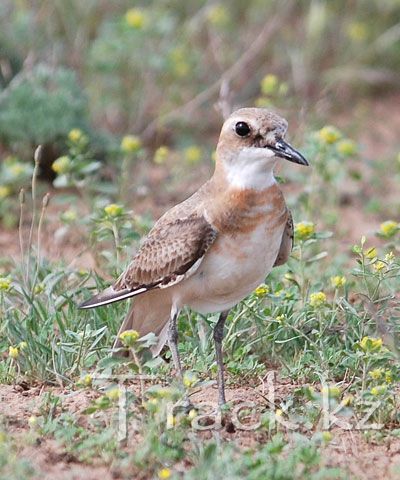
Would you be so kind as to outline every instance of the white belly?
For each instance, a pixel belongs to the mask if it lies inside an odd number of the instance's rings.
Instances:
[[[194,310],[204,314],[222,311],[231,308],[252,292],[265,278],[271,270],[277,257],[281,243],[284,225],[275,229],[273,233],[267,232],[266,225],[263,223],[250,233],[233,236],[220,237],[207,253],[199,268],[193,276],[183,281],[179,290],[179,297],[175,300],[181,306],[186,305]]]

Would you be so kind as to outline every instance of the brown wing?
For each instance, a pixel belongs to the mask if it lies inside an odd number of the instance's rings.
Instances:
[[[202,215],[196,213],[184,218],[172,218],[164,217],[159,220],[153,228],[128,267],[113,286],[81,305],[81,308],[91,308],[128,298],[154,288],[165,288],[179,282],[194,272],[199,265],[204,255],[217,236],[217,232]]]
[[[282,265],[287,262],[293,247],[294,232],[294,228],[292,215],[290,211],[288,211],[288,218],[283,234],[280,248],[275,262],[274,267]]]
[[[216,230],[201,216],[194,214],[186,218],[178,219],[168,223],[162,222],[153,228],[131,263],[114,285],[115,290],[129,288],[133,289],[156,284],[164,286],[176,281],[178,277],[185,275],[198,260],[202,258],[216,238]]]

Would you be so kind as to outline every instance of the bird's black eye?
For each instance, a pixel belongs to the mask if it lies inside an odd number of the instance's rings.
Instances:
[[[236,134],[242,137],[243,137],[247,136],[250,132],[250,128],[248,124],[244,122],[237,122],[235,126],[235,130]]]

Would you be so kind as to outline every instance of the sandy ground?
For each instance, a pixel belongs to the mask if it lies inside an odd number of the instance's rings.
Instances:
[[[68,453],[54,440],[45,439],[32,434],[32,445],[26,446],[26,435],[30,429],[28,420],[31,415],[38,415],[45,391],[61,397],[63,411],[68,411],[74,414],[81,425],[87,423],[87,416],[81,412],[100,394],[94,391],[84,390],[72,391],[38,386],[27,390],[18,386],[1,385],[0,390],[0,418],[18,444],[18,438],[25,438],[24,446],[20,447],[19,457],[27,459],[40,472],[40,478],[46,480],[99,479],[107,480],[128,478],[129,470],[121,471],[117,468],[109,467],[96,463],[89,465],[81,462],[73,455]],[[323,464],[332,467],[340,467],[345,470],[349,478],[364,480],[386,479],[393,480],[400,478],[400,439],[391,437],[377,443],[372,440],[368,440],[362,431],[356,430],[347,431],[333,427],[332,432],[332,441],[322,449]],[[245,448],[268,440],[265,430],[248,431],[230,427],[218,430],[212,429],[201,432],[193,430],[194,434],[199,436],[204,440],[218,437],[236,443]],[[265,410],[266,406],[261,387],[246,386],[227,390],[227,400],[235,403],[250,402],[256,404],[261,411]],[[204,403],[217,403],[217,392],[215,387],[210,386],[201,389],[191,397],[194,405],[201,408]],[[296,385],[285,382],[276,384],[276,401],[283,399]],[[127,446],[120,447],[134,452],[138,439],[130,439]],[[255,417],[254,424],[258,421]],[[281,431],[285,432],[284,426]]]

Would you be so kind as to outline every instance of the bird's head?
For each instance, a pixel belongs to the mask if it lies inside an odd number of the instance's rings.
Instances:
[[[217,148],[217,162],[221,164],[225,170],[235,176],[249,174],[260,175],[264,173],[271,173],[274,166],[279,158],[285,159],[298,164],[307,166],[308,162],[301,153],[296,150],[284,140],[288,125],[286,120],[271,111],[260,108],[243,108],[233,112],[223,125]]]

